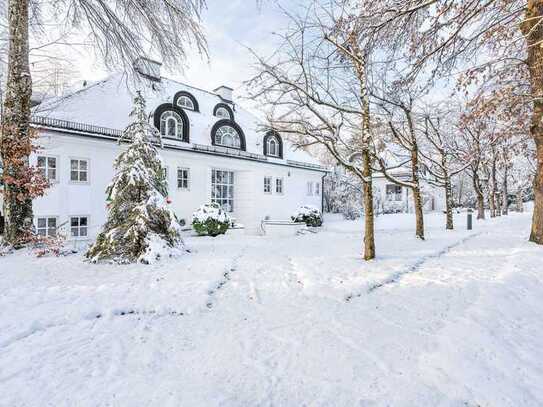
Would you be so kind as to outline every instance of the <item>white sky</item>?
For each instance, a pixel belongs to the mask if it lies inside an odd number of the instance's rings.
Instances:
[[[279,31],[286,26],[287,20],[271,1],[260,5],[258,0],[208,0],[208,8],[203,14],[203,25],[208,42],[209,54],[209,60],[193,52],[187,63],[186,69],[163,71],[163,76],[180,80],[184,82],[210,91],[220,85],[226,85],[236,89],[251,76],[254,59],[246,47],[253,49],[261,55],[268,55],[273,53],[275,41],[273,31]],[[89,57],[78,58],[77,68],[82,79],[93,80],[100,79],[106,76],[107,72],[100,67],[100,63]],[[288,8],[294,8],[295,1],[288,1]]]

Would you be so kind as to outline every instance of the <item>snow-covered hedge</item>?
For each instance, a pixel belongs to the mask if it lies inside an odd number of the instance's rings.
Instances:
[[[195,231],[200,235],[206,235],[215,236],[225,233],[231,224],[231,220],[227,213],[223,210],[219,204],[215,203],[209,203],[201,206],[192,216],[192,225]]]
[[[322,225],[323,221],[322,215],[320,211],[316,207],[309,205],[304,205],[299,207],[295,213],[290,218],[295,222],[306,223],[307,226],[318,227]]]

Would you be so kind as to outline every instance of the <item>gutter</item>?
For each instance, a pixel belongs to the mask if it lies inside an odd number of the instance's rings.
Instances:
[[[324,190],[325,192],[324,185],[324,179],[327,177],[328,173],[327,171],[321,178],[321,214],[324,214]]]

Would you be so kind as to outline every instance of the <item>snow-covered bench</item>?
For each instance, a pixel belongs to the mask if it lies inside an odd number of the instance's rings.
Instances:
[[[275,220],[267,219],[261,221],[261,230],[263,235],[282,236],[290,236],[294,235],[299,234],[302,230],[307,228],[305,224],[298,222],[294,222],[287,220]]]

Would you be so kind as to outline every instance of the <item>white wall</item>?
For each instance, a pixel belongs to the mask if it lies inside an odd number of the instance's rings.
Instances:
[[[443,211],[445,208],[444,191],[440,188],[436,188],[425,183],[422,186],[425,199],[424,211]],[[401,201],[396,202],[402,206],[404,212],[414,213],[414,206],[412,192],[409,188],[402,187]],[[373,180],[374,187],[378,189],[379,198],[381,203],[381,210],[387,199],[386,190],[386,185],[393,184],[383,177],[375,177]]]
[[[168,180],[172,202],[172,208],[180,219],[185,219],[188,225],[195,209],[202,204],[211,201],[211,172],[214,168],[234,171],[234,193],[235,204],[233,216],[246,227],[247,232],[255,233],[259,230],[261,220],[268,216],[274,219],[288,219],[294,210],[301,204],[310,204],[320,208],[322,191],[317,195],[307,196],[307,181],[321,184],[322,172],[238,159],[178,150],[162,149],[161,154],[168,170]],[[43,131],[39,143],[43,148],[39,154],[57,156],[58,182],[53,184],[45,196],[34,200],[34,216],[57,216],[59,224],[68,221],[70,216],[89,216],[90,227],[89,232],[90,237],[95,237],[106,218],[106,199],[105,190],[113,175],[113,161],[123,147],[112,141]],[[89,183],[77,184],[70,182],[70,158],[89,158]],[[177,167],[190,168],[190,189],[186,191],[177,188]],[[265,176],[272,176],[272,194],[265,194],[263,184]],[[283,178],[283,194],[275,194],[275,180],[278,176]],[[34,155],[30,161],[35,164],[36,159]]]

